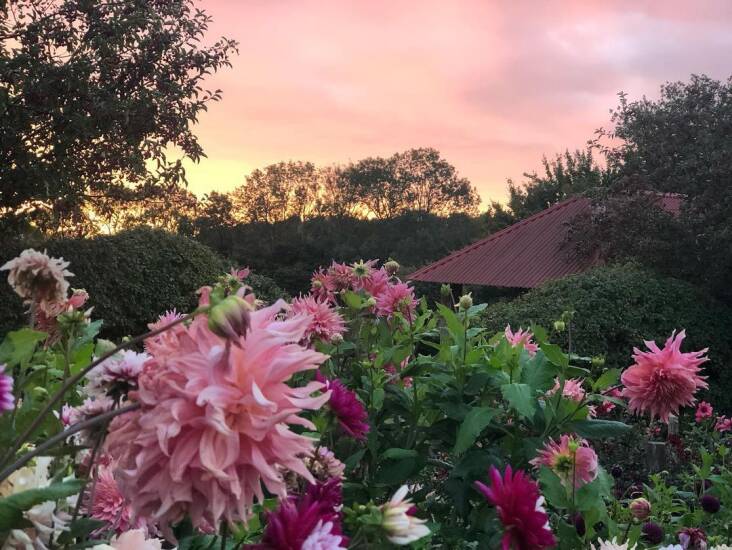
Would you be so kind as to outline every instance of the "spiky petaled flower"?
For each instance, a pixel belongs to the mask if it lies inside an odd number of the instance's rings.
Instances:
[[[598,539],[599,546],[590,545],[592,550],[634,550],[636,547],[636,545],[630,546],[628,542],[623,543],[617,542],[617,539],[607,540]]]
[[[313,296],[302,296],[292,300],[288,314],[288,317],[293,317],[297,315],[304,315],[308,316],[310,320],[303,341],[304,344],[310,344],[316,339],[331,343],[336,335],[341,336],[345,333],[346,329],[345,322],[339,313],[328,302],[319,300]]]
[[[332,479],[326,482],[308,486],[304,494],[299,496],[293,495],[280,501],[279,507],[274,511],[267,514],[267,523],[259,549],[264,550],[299,550],[304,547],[304,543],[309,539],[311,544],[324,535],[323,530],[325,524],[331,524],[328,535],[340,538],[339,543],[346,548],[347,540],[341,535],[341,515],[339,511],[342,503],[340,480]],[[327,538],[328,542],[334,543],[334,538]]]
[[[533,333],[528,330],[524,331],[521,327],[517,332],[512,332],[510,324],[506,326],[504,333],[507,341],[514,347],[522,345],[532,357],[539,350],[539,346],[533,341]]]
[[[418,302],[414,295],[414,289],[405,283],[400,282],[388,284],[384,290],[375,297],[376,303],[376,311],[377,315],[382,317],[391,318],[397,313],[399,313],[411,322],[414,316]]]
[[[390,276],[384,268],[373,270],[369,275],[359,281],[359,288],[364,290],[373,297],[380,295],[390,284]]]
[[[732,418],[728,418],[723,415],[716,418],[714,427],[715,431],[722,433],[729,431],[732,431]]]
[[[490,502],[497,507],[499,518],[504,527],[504,533],[502,539],[502,550],[537,550],[556,546],[556,540],[549,526],[549,518],[543,506],[544,500],[540,493],[537,483],[530,479],[521,469],[514,472],[509,464],[505,469],[503,477],[494,466],[490,466],[491,487],[476,480],[475,486],[486,498]]]
[[[703,401],[698,404],[695,414],[695,421],[698,423],[702,422],[705,419],[713,417],[713,408],[711,404],[705,401]]]
[[[322,301],[335,302],[335,285],[332,278],[327,272],[321,269],[313,273],[311,280],[310,294]]]
[[[69,286],[66,278],[74,275],[66,269],[70,264],[61,258],[52,258],[45,254],[32,249],[26,249],[17,257],[5,263],[0,269],[9,271],[8,281],[18,295],[27,303],[35,303],[44,310],[66,300]]]
[[[15,401],[13,391],[13,387],[14,383],[13,379],[10,375],[3,373],[6,366],[5,364],[0,364],[0,415],[4,412],[11,411],[15,408]]]
[[[137,381],[145,362],[151,358],[147,353],[138,353],[131,350],[124,350],[105,360],[87,374],[89,384],[85,387],[91,395],[114,394],[125,394],[129,391],[137,388]]]
[[[175,348],[178,341],[178,336],[185,333],[185,327],[179,323],[170,329],[151,337],[147,338],[144,343],[145,350],[149,353],[164,353]],[[149,323],[148,327],[150,331],[155,331],[168,326],[179,320],[184,316],[173,309],[166,312],[162,315],[153,323]]]
[[[176,334],[177,341],[170,350],[158,342],[138,381],[139,389],[134,396],[142,407],[138,411],[114,418],[107,441],[107,451],[119,464],[116,480],[136,513],[156,520],[170,537],[169,525],[188,515],[194,526],[218,525],[221,520],[246,522],[255,501],[264,501],[263,485],[270,494],[284,496],[287,488],[281,472],[290,470],[314,482],[303,458],[312,452],[313,440],[290,431],[290,425],[300,425],[314,430],[312,423],[298,415],[303,409],[319,409],[330,397],[329,391],[312,398],[312,393],[323,389],[323,384],[314,381],[302,387],[289,387],[286,382],[296,373],[317,368],[325,359],[324,355],[298,345],[309,323],[306,316],[283,320],[278,317],[286,305],[281,299],[274,305],[251,313],[249,332],[235,345],[227,345],[209,330],[205,318],[199,317]]]
[[[652,341],[644,342],[650,351],[644,351],[634,348],[634,364],[623,372],[621,380],[624,385],[623,396],[629,399],[629,410],[638,414],[649,412],[651,419],[657,417],[664,422],[668,422],[669,414],[678,414],[680,407],[693,405],[696,401],[695,394],[699,389],[708,387],[704,376],[700,376],[700,365],[709,359],[704,356],[708,349],[683,354],[680,349],[686,332],[682,330],[677,335],[674,331],[662,350]]]
[[[388,502],[381,506],[382,518],[382,527],[386,533],[389,541],[396,545],[407,545],[424,537],[430,535],[430,529],[425,525],[426,520],[418,518],[411,513],[414,507],[411,500],[405,498],[409,492],[408,488],[405,484],[396,492]]]
[[[550,438],[539,452],[538,456],[529,463],[538,468],[543,465],[555,472],[566,486],[578,488],[596,479],[598,472],[598,458],[595,452],[586,440],[571,435],[563,434],[558,442]]]
[[[339,379],[327,380],[318,372],[316,375],[316,379],[325,383],[326,389],[330,391],[330,397],[328,405],[338,421],[341,428],[349,435],[355,439],[364,441],[370,428],[368,421],[368,413],[354,391],[347,388]]]
[[[344,290],[352,289],[357,280],[357,278],[352,267],[342,263],[333,262],[327,271],[334,291],[337,292]]]
[[[106,522],[106,527],[115,531],[115,533],[120,534],[133,528],[142,528],[146,526],[143,518],[132,519],[132,510],[122,494],[114,477],[115,464],[103,464],[98,468],[93,495],[93,502],[87,502],[86,508],[91,518]],[[91,492],[86,492],[88,499]]]
[[[573,401],[579,402],[583,400],[586,393],[582,385],[583,385],[584,379],[566,379],[562,391],[562,396]],[[546,394],[550,396],[558,392],[561,386],[561,381],[557,378],[555,378],[555,385]]]
[[[702,529],[698,528],[684,527],[678,534],[679,541],[684,549],[685,550],[707,550],[707,539],[706,534]]]

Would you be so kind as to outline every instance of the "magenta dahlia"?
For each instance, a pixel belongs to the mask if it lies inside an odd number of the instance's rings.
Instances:
[[[330,391],[330,398],[328,402],[329,407],[336,417],[342,429],[353,438],[359,440],[364,440],[370,428],[368,421],[368,413],[354,391],[347,388],[339,379],[327,380],[318,372],[315,379],[325,382],[326,389]]]
[[[705,419],[713,417],[713,408],[711,404],[705,401],[703,401],[698,404],[695,414],[695,421],[698,423],[702,422]]]
[[[704,376],[700,376],[700,365],[709,359],[704,356],[708,349],[693,352],[683,353],[679,350],[686,333],[682,330],[677,335],[674,331],[662,350],[652,341],[646,341],[647,352],[634,348],[634,364],[623,372],[621,380],[624,385],[623,396],[629,399],[629,409],[636,413],[650,413],[651,419],[657,417],[664,422],[668,422],[669,415],[678,413],[680,407],[693,405],[696,401],[695,394],[698,389],[708,387]]]
[[[541,495],[537,483],[530,479],[523,470],[518,470],[514,473],[510,465],[507,465],[503,477],[493,465],[490,469],[491,487],[476,480],[475,487],[497,508],[499,518],[504,527],[504,533],[502,539],[502,550],[535,550],[554,547],[557,542],[549,526],[549,518],[544,508],[544,499]]]

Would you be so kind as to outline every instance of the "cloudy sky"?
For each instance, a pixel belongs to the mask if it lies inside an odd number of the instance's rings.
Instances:
[[[596,128],[608,124],[608,110],[617,104],[616,92],[624,89],[631,97],[656,96],[663,81],[685,79],[692,73],[705,73],[718,79],[732,75],[732,1],[656,1],[408,0],[200,0],[200,4],[214,19],[207,40],[223,35],[240,41],[240,53],[233,61],[233,69],[222,71],[209,81],[209,87],[222,89],[225,97],[204,114],[197,131],[209,159],[189,168],[190,189],[199,194],[212,190],[227,191],[238,185],[251,169],[282,160],[309,160],[319,164],[342,163],[420,146],[435,147],[477,186],[484,200],[505,198],[506,178],[520,180],[523,172],[538,169],[542,156],[583,146]]]

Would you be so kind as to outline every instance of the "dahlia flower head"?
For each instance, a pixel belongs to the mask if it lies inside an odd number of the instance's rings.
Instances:
[[[372,296],[375,297],[383,293],[387,288],[389,286],[391,277],[384,267],[380,269],[375,269],[367,276],[358,280],[358,288],[363,290]]]
[[[704,420],[713,416],[713,408],[711,404],[705,401],[703,401],[698,404],[695,414],[695,422],[700,423]]]
[[[66,269],[70,264],[61,258],[51,258],[44,252],[39,252],[33,249],[26,249],[17,257],[5,263],[0,269],[9,271],[8,281],[16,293],[27,303],[37,303],[42,310],[54,304],[66,301],[69,284],[66,278],[74,275]]]
[[[0,364],[0,415],[4,412],[11,411],[15,408],[15,401],[13,391],[13,387],[14,383],[13,378],[9,375],[4,373],[6,366],[5,364]]]
[[[504,333],[506,339],[512,347],[516,347],[522,345],[524,349],[526,349],[530,356],[534,356],[539,349],[539,347],[533,340],[533,333],[528,330],[524,331],[521,327],[517,332],[512,332],[510,324],[506,326]]]
[[[308,345],[317,340],[321,340],[325,342],[331,342],[336,338],[343,335],[346,331],[345,321],[337,311],[328,302],[320,300],[314,296],[310,295],[293,299],[288,313],[288,317],[293,317],[299,315],[305,315],[309,317],[310,321],[306,330],[302,343]]]
[[[381,506],[382,518],[382,527],[386,533],[389,541],[396,545],[402,546],[407,545],[430,534],[430,529],[425,525],[426,520],[415,517],[412,512],[416,509],[410,500],[406,498],[409,491],[408,487],[405,485],[400,487],[388,502]]]
[[[321,268],[312,274],[311,281],[310,294],[322,301],[326,301],[331,303],[335,303],[335,285],[330,275]]]
[[[351,289],[355,284],[357,280],[357,277],[352,266],[350,266],[344,263],[338,263],[334,261],[328,269],[327,273],[330,278],[331,284],[335,292]]]
[[[499,518],[504,527],[504,533],[502,539],[502,550],[538,550],[555,546],[557,542],[549,526],[549,518],[544,507],[544,498],[540,493],[537,483],[528,477],[524,471],[518,470],[514,473],[510,465],[507,465],[503,475],[492,465],[489,471],[492,484],[488,486],[479,481],[475,481],[475,487],[491,503],[496,506]]]
[[[295,373],[316,369],[327,357],[299,345],[311,320],[305,315],[282,320],[280,313],[287,307],[282,299],[272,306],[252,312],[250,330],[235,345],[210,332],[205,316],[197,316],[190,325],[179,324],[171,330],[170,338],[147,344],[151,359],[146,362],[138,379],[138,390],[129,395],[142,406],[138,410],[115,418],[111,424],[105,450],[119,465],[115,476],[122,492],[137,515],[159,524],[165,535],[172,539],[170,525],[188,515],[195,527],[218,525],[220,521],[246,521],[255,502],[264,500],[264,486],[269,493],[282,497],[287,494],[283,472],[295,472],[310,482],[315,482],[303,459],[313,451],[313,439],[291,432],[290,425],[301,425],[313,431],[314,425],[299,414],[305,409],[319,409],[330,397],[330,391],[312,396],[325,386],[316,380],[301,387],[291,387],[286,383]]]
[[[644,342],[650,351],[644,351],[634,348],[634,364],[623,372],[621,380],[624,385],[623,396],[629,400],[629,410],[637,414],[649,413],[652,420],[657,417],[668,424],[669,414],[678,414],[680,407],[695,405],[695,394],[699,389],[708,388],[706,377],[700,375],[700,365],[709,359],[703,355],[709,350],[705,349],[699,351],[683,353],[680,349],[685,336],[685,330],[678,333],[674,331],[661,350],[653,340]]]
[[[277,509],[267,514],[267,522],[261,544],[254,547],[263,550],[331,550],[347,547],[347,538],[341,534],[341,524],[342,488],[339,480],[331,479],[326,482],[309,485],[304,494],[298,496],[294,495],[281,500]]]
[[[565,379],[564,386],[562,389],[562,396],[570,400],[578,402],[583,400],[586,393],[582,385],[584,381],[583,379]],[[561,386],[560,380],[555,377],[555,384],[547,393],[547,395],[551,396],[557,393]]]
[[[368,421],[368,414],[364,406],[358,398],[355,392],[349,389],[338,379],[329,380],[323,377],[321,373],[317,371],[316,376],[316,380],[324,383],[326,388],[330,393],[330,397],[328,401],[328,405],[336,418],[341,428],[350,436],[357,440],[365,440],[370,428]]]
[[[124,350],[105,360],[93,369],[86,375],[88,383],[85,389],[91,395],[97,396],[115,393],[126,393],[129,389],[137,388],[137,381],[145,363],[151,357],[146,353],[140,353],[130,350]]]
[[[538,456],[529,463],[537,467],[546,466],[556,473],[566,487],[570,487],[574,484],[575,489],[593,481],[598,476],[598,457],[587,441],[572,435],[563,434],[558,442],[550,438],[539,452]]]
[[[589,547],[593,550],[635,550],[636,545],[630,546],[628,542],[622,543],[618,542],[615,538],[611,540],[606,540],[598,539],[599,546],[592,545]]]
[[[415,298],[413,288],[406,283],[399,282],[395,283],[389,283],[381,293],[375,296],[376,304],[376,314],[381,317],[392,318],[397,313],[399,313],[410,322],[412,321],[419,301]]]
[[[714,429],[718,432],[722,433],[732,431],[732,418],[728,418],[724,415],[723,415],[716,418]]]
[[[95,488],[93,492],[93,501],[89,502],[90,496],[89,492],[85,493],[87,498],[86,507],[91,518],[106,522],[106,528],[112,529],[119,535],[131,529],[146,529],[145,519],[139,516],[133,520],[132,510],[121,491],[114,477],[114,472],[116,468],[116,463],[101,460],[102,464],[98,467]]]

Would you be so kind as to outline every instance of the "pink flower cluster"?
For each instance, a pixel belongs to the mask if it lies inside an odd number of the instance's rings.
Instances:
[[[359,262],[350,266],[346,264],[333,262],[327,270],[321,269],[313,274],[311,281],[311,293],[317,300],[337,303],[337,294],[343,290],[362,291],[374,298],[375,302],[373,310],[380,317],[391,318],[398,313],[409,321],[413,320],[418,302],[415,297],[413,288],[391,275],[384,267],[376,269],[376,259],[365,262]]]
[[[704,356],[708,349],[683,354],[680,349],[685,336],[685,330],[678,333],[673,332],[661,350],[653,340],[644,342],[650,351],[644,351],[634,348],[634,364],[623,372],[621,380],[624,385],[623,396],[629,399],[629,410],[636,413],[649,413],[652,419],[656,417],[667,423],[670,414],[678,414],[680,407],[693,405],[696,401],[694,396],[697,390],[708,387],[704,376],[700,375],[701,370],[700,365],[709,359]]]
[[[281,300],[272,306],[251,313],[249,331],[234,344],[223,340],[208,329],[206,317],[199,316],[188,326],[180,324],[165,333],[166,338],[146,342],[151,359],[146,362],[138,379],[138,390],[129,395],[142,406],[139,410],[114,418],[106,444],[106,452],[118,463],[117,480],[124,495],[138,515],[158,524],[171,539],[170,525],[188,515],[195,527],[217,526],[222,518],[228,521],[246,521],[254,502],[264,500],[263,486],[272,494],[284,497],[287,491],[283,471],[294,472],[314,483],[303,459],[313,451],[313,440],[290,430],[289,425],[300,425],[312,430],[315,426],[298,414],[304,409],[319,409],[330,397],[330,391],[313,398],[312,393],[323,389],[323,384],[314,381],[302,387],[291,387],[286,383],[295,373],[318,368],[326,356],[297,344],[303,339],[310,321],[306,315],[282,320],[280,314],[287,304]]]

